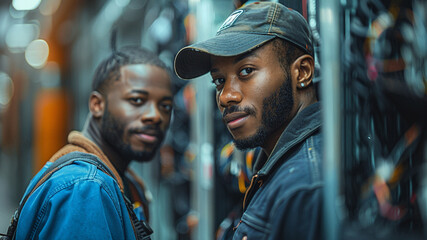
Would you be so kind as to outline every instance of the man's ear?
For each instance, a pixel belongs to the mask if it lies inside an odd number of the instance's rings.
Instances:
[[[296,84],[297,88],[302,89],[303,89],[310,85],[314,76],[314,61],[313,57],[307,54],[301,56],[295,60],[292,67],[296,70],[294,72],[297,74],[296,79]]]
[[[105,105],[105,101],[104,96],[100,93],[96,91],[94,91],[90,94],[89,103],[89,109],[92,114],[95,118],[99,118],[103,116]]]

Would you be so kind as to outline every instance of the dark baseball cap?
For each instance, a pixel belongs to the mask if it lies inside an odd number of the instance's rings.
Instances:
[[[247,5],[235,11],[226,19],[217,32],[215,37],[191,45],[183,48],[177,53],[174,63],[175,72],[181,79],[191,79],[202,75],[210,71],[211,65],[211,55],[224,57],[240,55],[252,50],[277,37],[288,41],[299,47],[309,55],[314,56],[312,33],[305,19],[301,14],[294,10],[290,9],[279,3],[267,2],[256,2]]]

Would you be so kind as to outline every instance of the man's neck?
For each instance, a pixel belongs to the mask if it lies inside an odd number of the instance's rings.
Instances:
[[[282,127],[273,132],[269,138],[270,140],[269,144],[264,145],[262,148],[266,155],[269,157],[274,150],[281,136],[291,121],[304,109],[317,101],[317,100],[313,98],[308,101],[303,101],[297,106],[295,108],[291,113],[290,118],[286,120],[286,121]]]
[[[126,160],[121,158],[120,154],[115,151],[108,142],[105,141],[101,134],[100,124],[96,122],[96,120],[90,115],[89,115],[84,127],[82,131],[83,135],[89,139],[96,144],[107,157],[110,162],[112,163],[116,170],[120,175],[123,175],[127,168],[130,162]]]

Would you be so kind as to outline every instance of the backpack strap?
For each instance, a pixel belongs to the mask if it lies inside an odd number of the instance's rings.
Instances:
[[[117,179],[111,170],[96,156],[92,154],[79,152],[71,152],[61,157],[54,161],[42,175],[39,180],[31,190],[23,199],[18,208],[15,212],[12,218],[11,224],[9,227],[6,235],[1,234],[0,239],[10,240],[15,239],[17,226],[20,214],[24,205],[32,193],[50,177],[54,173],[60,169],[77,161],[82,161],[94,165],[99,169],[117,181]],[[152,230],[146,222],[138,220],[135,213],[134,213],[131,201],[121,192],[126,205],[137,240],[147,240],[151,239],[150,236],[153,232]]]

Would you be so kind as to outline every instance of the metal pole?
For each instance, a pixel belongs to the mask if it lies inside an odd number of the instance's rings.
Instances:
[[[213,196],[214,186],[214,171],[213,138],[213,117],[212,112],[216,109],[213,109],[214,104],[213,99],[214,98],[212,86],[210,84],[210,78],[206,75],[193,80],[193,82],[196,93],[196,110],[192,118],[192,127],[196,152],[194,179],[192,190],[193,190],[192,205],[198,214],[199,221],[197,228],[193,234],[194,239],[200,239],[209,240],[213,239],[214,233],[214,200]],[[212,0],[190,0],[190,8],[196,17],[196,28],[197,32],[196,41],[200,41],[214,35],[213,22],[214,18]]]
[[[338,192],[340,179],[339,177],[341,149],[341,129],[340,106],[341,99],[340,92],[341,88],[340,81],[340,33],[340,9],[339,0],[325,0],[320,2],[320,24],[322,72],[321,91],[321,99],[323,110],[323,117],[324,123],[323,127],[324,145],[324,174],[325,178],[324,211],[324,221],[325,239],[332,240],[337,240],[339,235],[338,202],[339,197]]]

